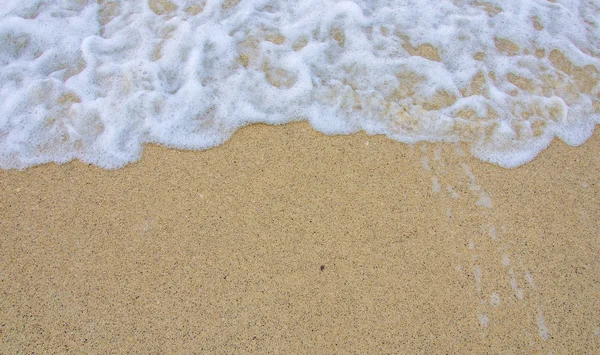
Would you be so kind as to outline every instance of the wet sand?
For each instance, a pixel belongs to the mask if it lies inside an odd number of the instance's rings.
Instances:
[[[61,165],[50,164],[21,171],[0,171],[0,353],[34,352],[39,353],[89,352],[94,353],[237,353],[246,352],[319,353],[493,352],[514,353],[600,353],[600,130],[581,147],[570,147],[557,140],[532,162],[516,169],[505,169],[472,158],[464,145],[434,144],[405,145],[380,136],[357,135],[328,137],[312,130],[306,122],[275,127],[256,124],[238,131],[225,145],[197,153],[149,145],[140,162],[112,172],[78,162]]]

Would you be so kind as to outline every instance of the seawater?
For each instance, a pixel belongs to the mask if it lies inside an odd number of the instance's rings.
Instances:
[[[278,124],[306,119],[316,129],[327,134],[348,134],[362,130],[407,143],[426,141],[468,142],[476,157],[507,167],[515,167],[532,159],[556,137],[574,146],[587,140],[600,120],[600,4],[592,0],[386,0],[353,1],[315,0],[3,0],[0,9],[0,169],[23,168],[47,162],[66,162],[75,158],[106,168],[118,168],[139,159],[145,143],[151,142],[184,149],[204,149],[222,144],[241,126],[256,122]]]

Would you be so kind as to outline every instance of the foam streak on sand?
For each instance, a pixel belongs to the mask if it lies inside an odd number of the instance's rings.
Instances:
[[[573,145],[584,143],[600,120],[600,38],[598,5],[591,1],[546,1],[536,0],[488,1],[460,0],[433,2],[422,0],[373,1],[181,0],[116,1],[63,0],[59,1],[6,0],[0,10],[0,168],[22,168],[50,161],[63,162],[76,158],[107,168],[117,168],[138,159],[145,143],[154,142],[185,149],[203,149],[223,143],[238,128],[254,121],[275,124],[307,119],[319,131],[329,134],[346,134],[362,130],[370,134],[383,134],[400,141],[468,141],[475,156],[510,168],[530,160],[556,136]]]

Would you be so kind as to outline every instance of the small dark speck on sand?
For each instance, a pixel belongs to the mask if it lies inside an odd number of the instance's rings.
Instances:
[[[325,270],[325,265],[322,265],[321,264],[320,269],[321,272]]]

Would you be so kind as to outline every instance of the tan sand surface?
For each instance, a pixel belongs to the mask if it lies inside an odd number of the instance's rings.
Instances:
[[[241,353],[245,352],[316,353],[403,353],[419,351],[430,353],[600,353],[600,130],[583,146],[573,148],[557,140],[532,163],[510,170],[473,159],[461,145],[423,143],[411,147],[380,136],[357,135],[328,137],[312,130],[305,122],[275,127],[256,124],[238,131],[225,145],[199,153],[149,146],[140,162],[112,172],[77,162],[0,173],[0,353],[134,353]]]

